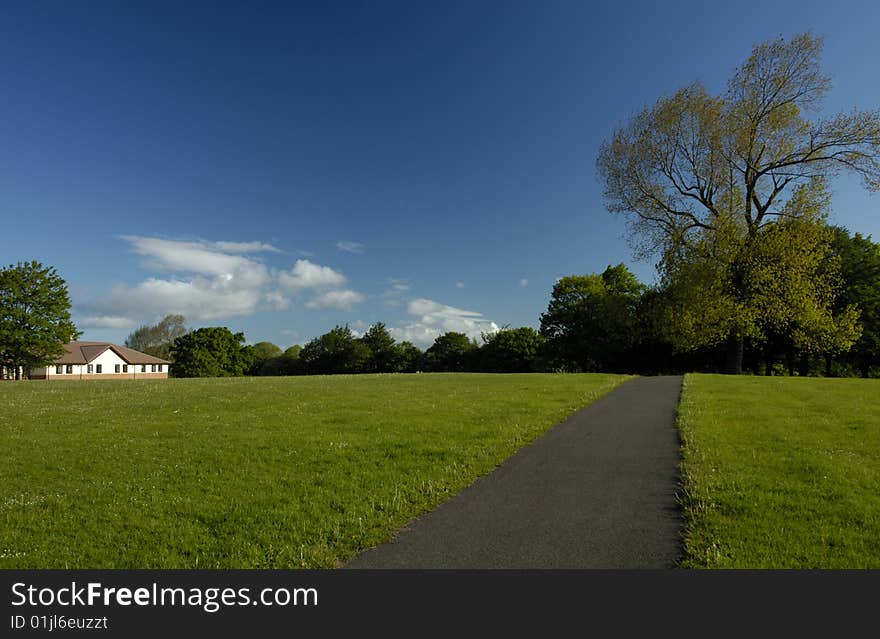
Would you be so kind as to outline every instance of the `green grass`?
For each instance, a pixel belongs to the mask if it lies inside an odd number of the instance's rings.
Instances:
[[[687,375],[678,418],[684,446],[683,477],[686,527],[684,567],[740,568],[880,568],[880,380],[743,377]]]
[[[394,530],[457,492],[553,425],[626,379],[615,375],[422,375],[74,382],[0,382],[0,568],[295,568],[333,567],[367,547],[389,540]]]

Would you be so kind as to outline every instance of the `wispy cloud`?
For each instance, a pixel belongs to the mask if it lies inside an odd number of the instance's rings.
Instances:
[[[77,322],[77,326],[81,328],[97,328],[126,329],[133,328],[136,324],[133,320],[125,317],[104,315],[106,316],[92,316],[83,318]]]
[[[270,244],[256,241],[250,242],[238,242],[219,241],[209,244],[218,250],[226,252],[235,253],[275,252],[276,253],[281,250]]]
[[[482,313],[461,309],[423,298],[410,300],[407,307],[408,314],[416,318],[411,322],[399,327],[390,328],[389,332],[399,341],[410,341],[423,347],[429,346],[440,334],[451,331],[462,332],[472,338],[479,338],[482,333],[498,332],[499,328],[495,322],[485,319]]]
[[[361,294],[351,290],[338,290],[347,283],[345,276],[333,268],[298,259],[290,270],[270,269],[261,261],[249,254],[264,252],[278,253],[278,248],[262,242],[208,241],[187,241],[137,236],[122,236],[134,252],[144,258],[142,265],[146,269],[170,274],[164,277],[153,276],[133,285],[117,285],[103,298],[86,304],[77,310],[86,318],[79,321],[84,327],[105,328],[128,328],[140,322],[152,321],[168,313],[181,313],[193,322],[252,314],[261,310],[283,310],[289,308],[297,294],[305,290],[315,291],[319,295],[304,305],[308,308],[348,307],[362,300]]]
[[[523,288],[527,287],[529,284],[529,280],[526,278],[521,278],[519,281],[519,286]]]
[[[336,243],[336,248],[341,251],[354,254],[359,254],[363,253],[365,248],[363,244],[358,242],[343,240],[341,240]]]
[[[306,307],[311,309],[330,308],[334,308],[344,310],[349,310],[355,305],[361,303],[365,299],[363,295],[353,290],[331,290],[319,294],[306,303]]]
[[[463,282],[459,281],[458,280],[455,284],[456,288],[461,289],[465,288],[465,284]]]

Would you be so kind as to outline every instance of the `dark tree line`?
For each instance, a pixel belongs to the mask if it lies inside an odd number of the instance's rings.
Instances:
[[[546,340],[543,351],[549,370],[596,371],[654,374],[695,371],[724,372],[729,369],[730,348],[727,342],[682,344],[677,336],[676,292],[666,283],[650,288],[644,286],[622,265],[607,268],[601,275],[563,277],[555,286],[547,312],[541,316],[541,334]],[[834,274],[830,305],[832,314],[853,313],[855,323],[846,329],[852,337],[844,348],[831,323],[827,332],[806,340],[800,338],[801,325],[797,322],[781,323],[763,334],[744,339],[742,361],[743,372],[766,375],[880,376],[880,245],[857,233],[853,236],[844,228],[828,227],[830,239],[821,259]]]
[[[678,337],[677,291],[667,281],[651,288],[642,283],[622,264],[608,267],[602,274],[564,276],[554,285],[546,312],[540,316],[540,329],[505,327],[496,332],[483,334],[479,342],[458,331],[441,334],[425,352],[409,342],[396,342],[383,323],[376,323],[358,338],[348,326],[338,326],[302,346],[293,346],[285,351],[268,341],[246,346],[244,335],[220,327],[202,328],[175,339],[169,353],[174,362],[171,369],[175,376],[283,375],[437,372],[610,372],[648,374],[727,371],[729,364],[730,347],[726,342],[682,344]],[[743,372],[768,375],[880,376],[880,244],[842,228],[831,227],[823,261],[834,272],[833,313],[852,312],[857,319],[847,330],[857,336],[848,348],[840,348],[841,341],[832,333],[808,341],[798,339],[799,323],[779,324],[772,330],[744,339],[742,358]]]

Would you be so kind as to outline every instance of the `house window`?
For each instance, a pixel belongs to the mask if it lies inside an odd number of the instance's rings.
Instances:
[[[161,373],[163,369],[163,365],[162,364],[158,364],[160,365],[157,365],[157,371]]]
[[[72,374],[73,372],[73,366],[71,365],[66,365],[66,374]]]
[[[141,372],[144,373],[146,372],[146,365],[141,365]]]
[[[102,365],[100,364],[98,364],[96,368],[96,373],[101,374],[102,372]]]
[[[120,373],[121,371],[121,365],[119,364],[115,364],[114,372],[116,373]]]
[[[92,364],[88,364],[87,367],[87,373],[90,374],[94,372],[94,367]]]
[[[151,366],[151,372],[155,373],[156,371],[156,366],[157,365],[153,364]]]
[[[63,372],[63,365],[56,365],[56,374],[62,374]]]
[[[128,371],[128,366],[127,364],[123,364],[122,367],[122,371],[123,373],[127,373]]]

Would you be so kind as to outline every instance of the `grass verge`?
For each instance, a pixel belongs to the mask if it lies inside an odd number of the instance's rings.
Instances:
[[[706,375],[687,375],[678,413],[683,445],[684,514],[686,523],[684,568],[880,568],[880,380],[842,379],[741,377]]]
[[[0,447],[5,461],[0,467],[0,568],[308,568],[336,566],[366,547],[385,541],[408,520],[431,509],[552,426],[625,380],[623,375],[532,375],[427,374],[411,375],[71,382],[0,383]]]

